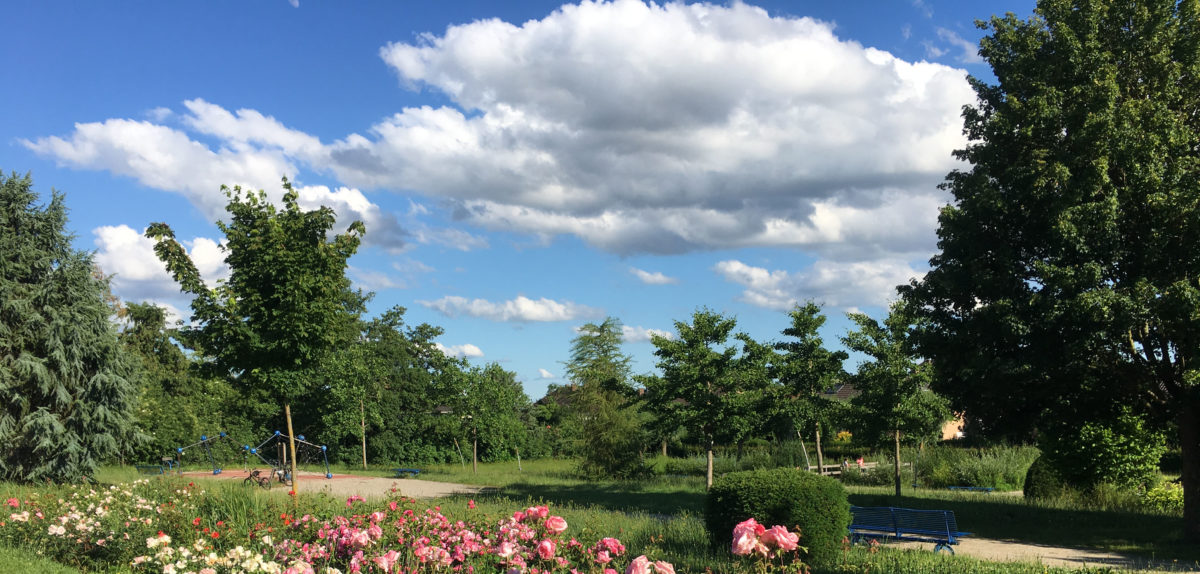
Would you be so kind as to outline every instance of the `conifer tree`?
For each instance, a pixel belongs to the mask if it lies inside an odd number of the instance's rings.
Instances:
[[[123,443],[134,438],[132,405],[136,392],[135,365],[118,342],[115,327],[109,320],[111,309],[104,299],[108,284],[94,268],[91,255],[71,247],[72,236],[66,230],[67,218],[63,195],[54,192],[48,205],[38,206],[30,175],[19,177],[15,173],[8,177],[0,175],[0,418],[0,480],[69,482],[93,473],[99,462],[118,453]]]

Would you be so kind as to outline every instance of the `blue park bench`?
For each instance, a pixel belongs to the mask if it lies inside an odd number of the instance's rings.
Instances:
[[[410,468],[397,468],[393,469],[395,474],[395,478],[404,478],[410,475],[416,477],[420,473],[420,469]]]
[[[981,492],[990,493],[994,491],[993,487],[965,486],[949,486],[947,489],[957,491],[964,491]]]
[[[139,474],[152,475],[160,475],[164,474],[165,470],[162,465],[137,465],[136,467]]]
[[[958,544],[959,538],[972,533],[958,531],[953,511],[943,510],[919,510],[889,507],[865,507],[851,506],[852,521],[850,527],[852,540],[857,541],[866,538],[876,538],[890,540],[931,542],[936,543],[934,553],[944,548],[954,555],[952,546]]]

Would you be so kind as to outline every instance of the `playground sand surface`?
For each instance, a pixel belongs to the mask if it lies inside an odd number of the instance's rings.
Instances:
[[[494,489],[487,487],[424,480],[413,478],[402,479],[344,474],[333,474],[331,479],[318,472],[298,471],[297,491],[307,494],[323,492],[335,496],[362,496],[368,499],[384,499],[394,492],[406,497],[426,499],[460,495],[474,495]],[[250,475],[247,471],[227,469],[217,476],[209,472],[182,472],[183,477],[206,479],[242,481]],[[275,481],[272,485],[272,490],[286,491],[291,488]]]

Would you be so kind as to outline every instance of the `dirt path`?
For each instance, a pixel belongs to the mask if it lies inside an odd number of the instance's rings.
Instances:
[[[345,474],[334,474],[330,479],[319,473],[300,471],[298,489],[302,493],[326,492],[334,496],[346,496],[356,495],[371,499],[384,499],[395,489],[403,496],[422,499],[444,497],[454,495],[473,495],[485,491],[486,487],[473,486],[451,483],[431,481],[412,478],[401,479],[361,476]],[[219,475],[202,472],[184,472],[184,476],[197,478],[233,480],[242,481],[248,476],[248,472],[228,469]],[[286,486],[275,482],[271,489],[286,490]]]
[[[1109,567],[1122,570],[1189,572],[1200,572],[1200,564],[1189,564],[1167,561],[1153,560],[1097,550],[1062,547],[974,537],[962,538],[956,549],[957,554],[990,561],[1012,561],[1037,562],[1049,566],[1080,568],[1087,566]],[[933,543],[906,542],[889,544],[888,547],[933,549]]]

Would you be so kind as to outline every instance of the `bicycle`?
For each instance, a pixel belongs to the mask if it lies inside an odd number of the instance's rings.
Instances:
[[[292,486],[292,479],[291,474],[286,468],[277,468],[273,469],[272,473],[279,483],[288,486]]]
[[[261,471],[259,469],[255,469],[251,471],[251,474],[242,483],[247,486],[252,484],[256,484],[264,489],[271,489],[271,479],[267,476],[263,476]]]

